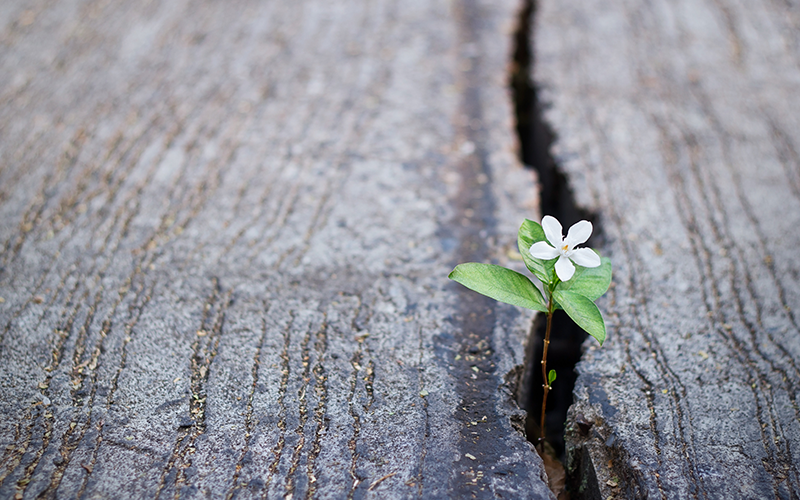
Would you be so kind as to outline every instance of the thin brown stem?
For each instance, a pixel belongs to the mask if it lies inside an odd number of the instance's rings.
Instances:
[[[541,363],[542,367],[543,382],[543,395],[540,425],[540,444],[543,445],[545,438],[545,415],[547,398],[550,388],[546,366],[547,356],[550,340],[549,340],[551,328],[553,312],[552,307],[549,307],[548,309],[544,343],[543,352]]]

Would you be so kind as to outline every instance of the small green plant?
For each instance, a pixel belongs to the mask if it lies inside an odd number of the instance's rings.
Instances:
[[[542,291],[526,276],[517,272],[497,265],[478,263],[460,264],[449,274],[449,278],[475,291],[502,302],[546,313],[546,329],[541,363],[544,386],[540,427],[540,444],[544,441],[545,433],[544,429],[546,401],[552,383],[557,379],[555,370],[547,371],[547,358],[553,314],[556,309],[563,309],[572,320],[602,345],[606,337],[606,330],[603,318],[594,301],[607,291],[611,283],[612,267],[609,258],[601,258],[597,252],[588,248],[575,248],[588,240],[592,232],[592,223],[583,220],[573,225],[564,239],[562,225],[553,216],[544,216],[541,224],[525,219],[518,232],[518,246],[526,267],[541,281]]]

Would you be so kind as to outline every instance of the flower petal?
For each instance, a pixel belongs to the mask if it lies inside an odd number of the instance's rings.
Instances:
[[[566,257],[561,255],[555,265],[555,270],[558,277],[561,281],[568,281],[573,275],[575,271],[575,268],[571,261]]]
[[[573,250],[568,257],[577,264],[584,267],[597,267],[601,265],[601,259],[594,251],[588,248],[582,248]]]
[[[582,220],[571,226],[569,230],[565,242],[569,247],[571,249],[578,245],[587,241],[591,235],[593,230],[592,223],[586,220]]]
[[[563,229],[558,220],[551,216],[547,215],[542,220],[542,225],[546,238],[554,247],[558,248],[562,246],[563,236]]]
[[[554,259],[560,255],[559,251],[551,246],[545,241],[539,241],[531,246],[530,251],[531,256],[535,258],[546,260]]]

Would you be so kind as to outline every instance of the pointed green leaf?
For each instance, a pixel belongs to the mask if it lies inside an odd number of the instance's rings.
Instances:
[[[535,242],[547,240],[540,224],[525,218],[518,232],[518,242],[519,252],[522,256],[527,268],[544,283],[554,283],[556,278],[554,267],[557,259],[546,261],[534,258],[530,254],[530,248]]]
[[[606,336],[606,330],[603,318],[599,310],[593,301],[580,294],[558,289],[554,291],[554,296],[564,310],[575,323],[596,339],[602,345]]]
[[[571,293],[577,293],[584,296],[593,301],[603,295],[608,289],[610,285],[612,277],[612,267],[609,258],[602,257],[600,266],[593,268],[588,268],[576,265],[576,271],[572,278],[566,282],[562,282],[557,285],[557,290],[567,291]]]
[[[540,291],[526,276],[512,270],[496,265],[477,263],[466,263],[458,265],[450,274],[449,278],[475,291],[499,301],[510,304],[544,312],[548,312]]]
[[[556,379],[556,371],[554,370],[550,370],[548,374],[548,385],[551,385]]]

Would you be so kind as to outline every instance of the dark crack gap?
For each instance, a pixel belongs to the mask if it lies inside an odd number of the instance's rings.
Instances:
[[[540,185],[540,206],[542,215],[552,215],[560,221],[565,230],[577,221],[585,219],[593,222],[594,232],[587,245],[597,247],[603,237],[597,215],[577,206],[567,178],[551,154],[550,150],[556,136],[543,117],[547,107],[539,100],[539,93],[531,78],[534,56],[531,44],[536,8],[535,0],[524,0],[514,38],[514,48],[510,83],[514,100],[517,132],[519,137],[521,162],[536,171]],[[568,409],[572,402],[572,393],[577,376],[575,366],[581,357],[581,347],[588,335],[573,323],[562,310],[554,314],[547,368],[556,370],[558,377],[548,397],[545,428],[547,439],[563,462],[565,454],[564,429]],[[535,443],[539,434],[539,419],[543,389],[543,380],[540,365],[546,319],[540,313],[532,326],[523,379],[518,394],[518,404],[527,411],[526,432],[530,441]]]

